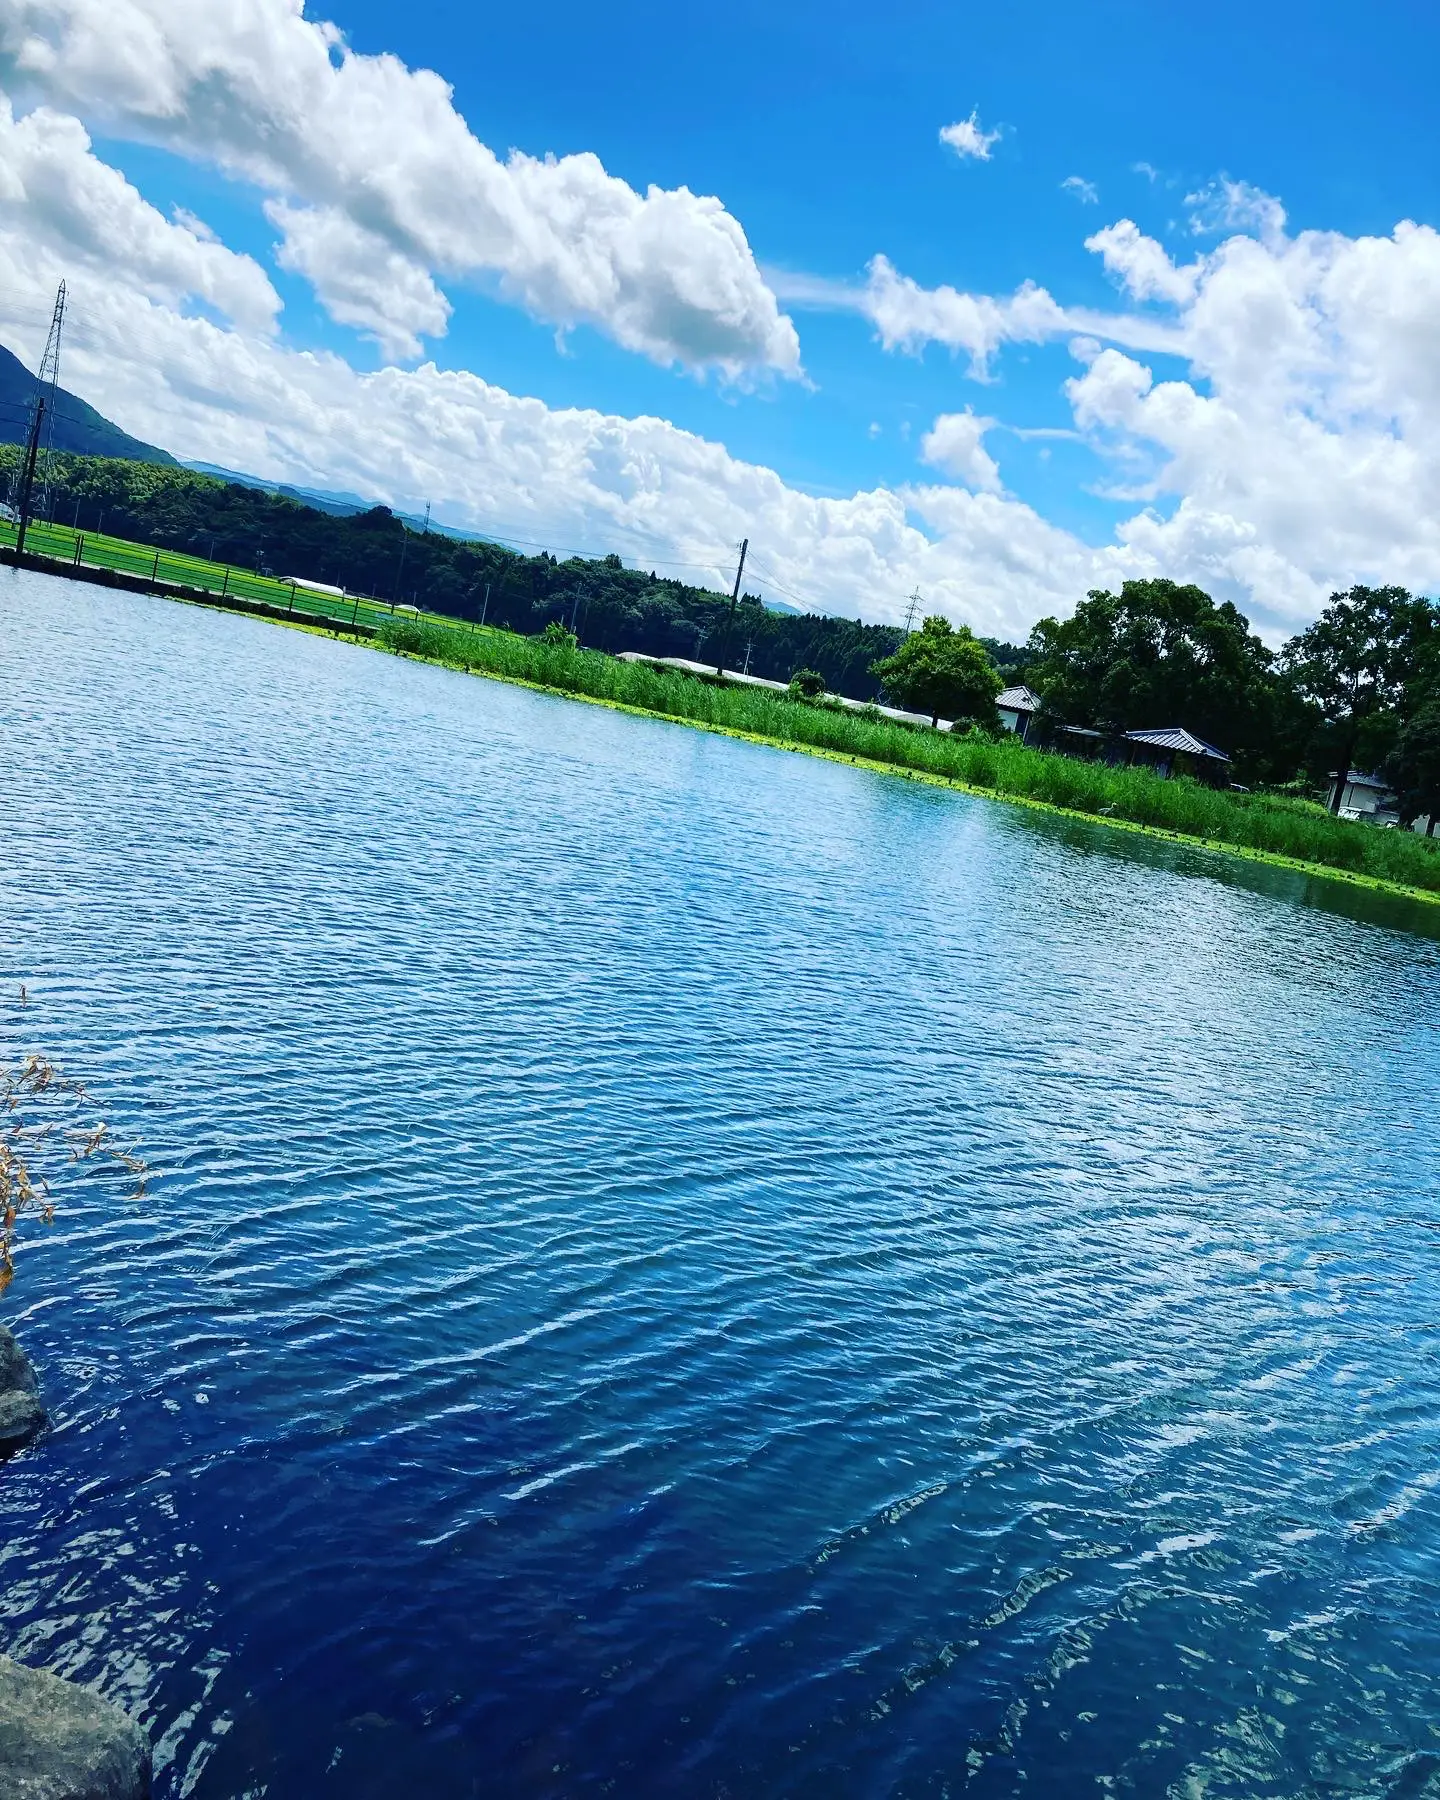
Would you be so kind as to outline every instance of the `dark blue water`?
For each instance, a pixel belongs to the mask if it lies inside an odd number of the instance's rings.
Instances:
[[[1436,1148],[1438,914],[842,768],[436,671],[257,623],[5,574],[0,579],[4,809],[0,967],[10,1050],[43,1048],[85,1079],[161,1173],[143,1204],[84,1179],[26,1249],[2,1309],[41,1367],[55,1431],[0,1471],[0,1648],[97,1685],[141,1715],[159,1749],[161,1796],[368,1796],[1415,1795],[1440,1793],[1440,1177]]]

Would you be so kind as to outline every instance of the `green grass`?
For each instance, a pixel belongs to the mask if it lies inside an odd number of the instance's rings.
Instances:
[[[27,534],[26,551],[73,565],[78,561],[89,566],[109,569],[211,593],[266,603],[301,618],[375,624],[391,615],[389,603],[350,596],[346,598],[317,594],[254,571],[91,531],[79,532],[65,526],[32,521]],[[13,525],[0,520],[0,544],[13,549],[17,533]]]
[[[800,703],[763,691],[711,683],[645,663],[626,663],[598,652],[551,647],[534,638],[400,617],[381,621],[376,641],[392,650],[723,730],[905,770],[1005,798],[1027,801],[1268,857],[1308,864],[1356,878],[1440,896],[1440,842],[1336,819],[1305,799],[1216,790],[1189,780],[1166,780],[1140,768],[1114,768],[985,738],[903,727],[883,718]]]

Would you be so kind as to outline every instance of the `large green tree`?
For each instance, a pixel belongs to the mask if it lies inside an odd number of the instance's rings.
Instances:
[[[891,655],[874,663],[871,671],[880,679],[887,694],[905,709],[931,714],[932,726],[941,715],[991,726],[998,721],[994,703],[1002,684],[983,643],[965,626],[955,627],[947,618],[936,616],[925,619],[921,630],[907,637]]]
[[[1321,723],[1339,775],[1331,797],[1332,811],[1341,805],[1345,777],[1362,745],[1393,741],[1406,693],[1434,651],[1436,608],[1402,588],[1357,586],[1333,596],[1317,621],[1291,640],[1282,652],[1281,665],[1290,686]]]
[[[1400,728],[1394,749],[1386,763],[1387,778],[1392,782],[1401,803],[1402,815],[1408,823],[1423,816],[1428,817],[1428,835],[1434,836],[1440,817],[1440,693],[1423,702],[1415,713]]]
[[[1042,619],[1032,631],[1027,679],[1049,721],[1116,732],[1179,725],[1224,749],[1250,770],[1271,775],[1288,774],[1282,699],[1274,675],[1274,655],[1250,629],[1248,620],[1230,603],[1217,604],[1198,586],[1157,579],[1125,581],[1119,593],[1093,590],[1068,620]]]

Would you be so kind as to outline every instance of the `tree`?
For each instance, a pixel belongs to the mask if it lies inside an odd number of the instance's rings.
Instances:
[[[809,668],[797,670],[791,677],[788,686],[789,696],[793,699],[811,701],[819,699],[826,691],[826,683],[823,675]]]
[[[1386,774],[1393,784],[1401,802],[1402,816],[1407,824],[1423,815],[1428,816],[1427,835],[1433,837],[1440,814],[1440,695],[1423,703],[1399,731],[1395,748],[1386,764]]]
[[[903,708],[929,713],[934,726],[943,712],[954,720],[969,719],[985,724],[997,723],[994,702],[1002,684],[983,645],[966,626],[955,627],[945,617],[927,617],[920,631],[906,638],[892,654],[872,664],[872,671]]]
[[[1333,735],[1339,774],[1331,799],[1331,811],[1338,811],[1356,751],[1365,738],[1384,740],[1388,714],[1398,713],[1407,686],[1432,647],[1436,629],[1436,613],[1431,603],[1399,587],[1373,588],[1359,586],[1335,595],[1315,623],[1285,645],[1280,664],[1291,686]]]
[[[1249,621],[1230,603],[1218,604],[1199,587],[1160,579],[1125,581],[1119,594],[1095,589],[1065,622],[1043,618],[1032,631],[1027,679],[1050,719],[1114,732],[1180,725],[1222,748],[1246,766],[1272,775],[1291,773],[1294,752],[1287,757],[1281,696],[1273,673],[1274,655],[1250,630]]]

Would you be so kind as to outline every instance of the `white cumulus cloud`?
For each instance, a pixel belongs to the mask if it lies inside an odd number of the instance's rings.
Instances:
[[[925,463],[954,477],[972,489],[995,493],[1002,489],[998,466],[984,447],[984,435],[997,423],[993,419],[976,416],[971,409],[960,413],[939,415],[921,443],[921,457]]]
[[[561,327],[589,324],[656,362],[738,378],[754,371],[800,374],[798,336],[762,277],[741,226],[718,200],[680,189],[635,191],[589,154],[538,158],[515,151],[503,160],[472,133],[438,74],[349,49],[335,26],[305,18],[302,0],[0,0],[0,71],[13,93],[64,106],[109,133],[164,146],[255,184],[277,201],[285,264],[314,280],[321,302],[392,349],[412,352],[417,338],[442,332],[447,314],[436,281],[486,281],[537,317]],[[359,245],[375,249],[368,274],[358,266]]]
[[[1123,219],[1086,239],[1086,248],[1102,257],[1107,270],[1119,280],[1132,299],[1139,301],[1160,300],[1183,306],[1193,298],[1200,276],[1199,264],[1177,267],[1159,242],[1143,234],[1133,220]]]
[[[992,379],[1006,345],[1069,341],[1079,367],[1063,390],[1071,426],[1115,477],[1106,491],[1133,508],[1104,543],[1086,544],[1004,490],[984,439],[993,422],[955,405],[923,437],[922,458],[949,477],[823,498],[663,420],[550,407],[434,365],[361,374],[339,356],[290,350],[274,331],[279,303],[265,272],[186,215],[166,217],[96,154],[84,125],[46,105],[20,117],[0,104],[0,335],[34,365],[57,279],[69,277],[74,305],[65,379],[129,430],[182,454],[304,484],[349,488],[410,507],[432,498],[442,519],[552,545],[703,564],[721,582],[733,543],[747,535],[776,582],[828,609],[897,620],[915,584],[936,608],[994,635],[1020,636],[1041,613],[1068,611],[1087,589],[1136,574],[1192,579],[1242,606],[1274,638],[1308,621],[1333,587],[1392,580],[1431,594],[1440,588],[1440,233],[1408,221],[1386,236],[1287,231],[1279,204],[1248,189],[1224,198],[1225,236],[1207,248],[1187,234],[1185,260],[1123,218],[1088,239],[1120,290],[1113,313],[1067,306],[1033,282],[1000,296],[921,286],[877,256],[862,284],[796,283],[820,303],[855,308],[893,351],[943,344]],[[286,184],[269,197],[286,256],[356,327],[405,352],[444,327],[446,302],[431,257],[395,235],[384,192],[368,212],[339,175],[335,186]],[[109,71],[116,107],[148,105],[193,127],[194,70],[177,87],[163,45],[132,32],[139,4],[120,0]],[[684,263],[670,270],[672,341],[682,320],[696,362],[727,366],[724,283],[713,283],[707,355]],[[637,266],[657,271],[672,204],[683,236],[693,196],[623,191],[617,218],[656,201],[637,234],[616,228]],[[534,181],[553,204],[552,171],[562,171],[581,210],[603,170],[510,160],[507,193]],[[274,24],[279,0],[236,0],[217,10],[221,45],[234,62],[236,19]],[[43,31],[23,51],[45,80],[86,82],[83,41],[61,73],[46,70]],[[219,80],[206,90],[220,142],[243,137]],[[278,11],[320,37],[326,67],[338,75],[355,60],[292,7]],[[637,335],[656,321],[657,274],[633,318]],[[252,146],[254,157],[300,154],[278,134]],[[390,73],[404,95],[420,79],[396,64]],[[71,17],[77,0],[54,0],[44,17]],[[21,0],[0,0],[2,35]],[[619,289],[610,326],[630,317]],[[597,224],[574,225],[589,246]]]
[[[1065,314],[1045,290],[1027,282],[1015,294],[1004,298],[966,293],[947,285],[928,290],[903,274],[882,254],[871,260],[866,287],[853,297],[853,303],[871,319],[885,348],[915,351],[932,342],[969,355],[972,375],[982,379],[995,352],[1007,341],[1038,342],[1065,332]]]
[[[932,343],[969,354],[972,375],[994,379],[996,359],[1005,344],[1068,339],[1083,371],[1064,385],[1075,428],[1113,471],[1093,491],[1143,508],[1117,526],[1111,550],[1122,561],[1198,582],[1242,606],[1275,639],[1309,621],[1331,590],[1358,582],[1398,582],[1429,594],[1440,590],[1440,236],[1432,226],[1402,221],[1389,236],[1352,237],[1313,230],[1289,236],[1282,204],[1257,188],[1223,178],[1190,197],[1193,216],[1224,241],[1183,261],[1126,218],[1087,239],[1127,302],[1112,314],[1066,305],[1033,283],[1006,297],[922,287],[882,256],[873,259],[864,286],[828,288],[828,304],[846,304],[872,321],[884,347],[916,354]]]
[[[362,374],[335,353],[298,352],[265,333],[231,328],[153,298],[120,268],[72,281],[66,381],[126,429],[193,460],[217,460],[277,480],[358,492],[410,510],[430,501],[446,523],[568,550],[609,552],[704,583],[729,586],[734,543],[748,536],[768,575],[750,582],[852,617],[898,623],[917,584],[930,607],[987,634],[1021,638],[1040,612],[1066,612],[1088,588],[1154,570],[1143,551],[1089,547],[992,485],[978,441],[967,472],[979,492],[942,482],[881,486],[840,496],[818,496],[793,486],[777,472],[663,420],[548,407],[464,372],[392,366]],[[0,294],[0,336],[34,364],[55,283],[69,262],[21,225],[0,218],[0,252],[11,278]],[[962,428],[937,424],[940,438],[985,428],[978,419]]]
[[[444,336],[453,309],[426,269],[398,250],[382,236],[357,224],[349,213],[336,208],[300,209],[278,200],[266,205],[267,217],[283,232],[278,257],[280,266],[307,279],[330,317],[371,337],[387,355],[402,361],[421,356],[423,336]]]
[[[89,137],[78,121],[42,108],[17,121],[9,100],[0,94],[0,219],[39,244],[54,250],[70,274],[87,271],[102,279],[113,271],[146,295],[176,306],[199,301],[250,330],[273,331],[281,301],[267,275],[253,260],[228,250],[198,221],[181,214],[171,221],[148,203],[122,175],[94,155]]]
[[[959,158],[986,161],[991,159],[993,148],[1002,134],[998,129],[987,133],[980,127],[977,107],[968,118],[944,127],[939,132],[940,141],[950,147]]]

